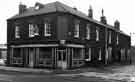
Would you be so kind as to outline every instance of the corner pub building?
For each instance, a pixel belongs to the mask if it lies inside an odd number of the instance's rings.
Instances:
[[[75,8],[70,7],[60,2],[56,1],[56,2],[49,3],[44,5],[44,4],[37,2],[34,7],[30,7],[28,8],[23,4],[19,4],[19,13],[11,18],[7,19],[7,44],[8,48],[7,61],[7,65],[10,66],[34,67],[40,67],[59,68],[66,69],[84,66],[84,65],[89,64],[110,64],[116,62],[120,63],[123,62],[129,62],[130,60],[130,55],[128,54],[130,47],[130,36],[129,36],[121,31],[120,30],[120,25],[119,21],[115,21],[114,26],[108,25],[106,19],[106,18],[103,13],[103,9],[102,12],[101,21],[97,21],[93,19],[93,11],[91,7],[88,11],[88,16],[81,12]]]

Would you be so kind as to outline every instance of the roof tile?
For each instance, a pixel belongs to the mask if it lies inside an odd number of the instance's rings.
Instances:
[[[24,13],[20,14],[18,14],[8,19],[13,19],[20,18],[24,17],[37,15],[50,13],[55,12],[66,12],[77,16],[83,18],[87,20],[98,24],[106,27],[116,31],[118,32],[120,31],[114,28],[113,27],[113,26],[106,24],[104,24],[96,20],[90,18],[85,14],[78,10],[73,9],[73,8],[66,5],[57,1],[56,2],[45,4],[44,7],[38,10],[37,10],[33,7],[28,8]],[[123,34],[125,34],[124,32]]]

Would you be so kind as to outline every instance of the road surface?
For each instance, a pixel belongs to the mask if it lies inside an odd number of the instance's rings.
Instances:
[[[135,82],[135,65],[127,65],[127,66],[111,67],[109,67],[105,69],[113,71],[114,72],[110,72],[102,71],[104,72],[96,71],[86,71],[81,73],[77,73],[63,74],[42,74],[28,73],[16,72],[4,71],[0,70],[0,82]]]
[[[124,81],[113,80],[100,78],[98,77],[85,77],[78,75],[73,77],[71,76],[59,76],[59,74],[36,74],[26,73],[14,72],[4,71],[0,71],[0,82],[122,82]]]

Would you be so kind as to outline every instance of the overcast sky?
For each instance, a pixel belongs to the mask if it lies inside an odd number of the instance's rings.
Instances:
[[[135,0],[1,0],[0,3],[0,35],[0,43],[6,43],[6,36],[7,24],[6,20],[12,16],[18,13],[18,6],[20,2],[27,5],[28,7],[33,6],[34,6],[35,2],[40,2],[44,4],[56,1],[59,1],[63,3],[72,7],[76,7],[79,10],[85,13],[86,15],[88,12],[89,6],[91,5],[93,9],[94,13],[93,12],[94,18],[94,19],[99,20],[101,15],[101,11],[103,7],[104,11],[104,14],[107,18],[107,23],[113,25],[115,20],[119,20],[121,25],[120,29],[124,31],[125,33],[130,34],[130,32],[135,32],[135,8]],[[135,38],[135,34],[133,35],[132,35],[132,44],[135,44]]]

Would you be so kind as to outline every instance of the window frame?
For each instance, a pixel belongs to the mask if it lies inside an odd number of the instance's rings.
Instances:
[[[78,59],[82,59],[82,49],[78,48],[74,48],[73,51],[74,55],[73,53],[73,60]]]
[[[23,54],[23,49],[21,48],[13,48],[12,55],[12,60],[13,58],[12,64],[23,64],[23,56],[22,52]],[[17,50],[18,50],[18,51],[17,52]]]
[[[36,37],[34,36],[39,35],[39,28],[37,24],[34,24],[30,23],[29,26],[29,37]]]
[[[119,43],[119,37],[117,33],[116,42],[117,46]]]
[[[99,41],[99,30],[97,26],[96,29],[96,41]]]
[[[109,59],[111,55],[112,58],[112,47],[108,47],[108,55]]]
[[[20,33],[20,27],[21,26],[17,25],[15,27],[15,38],[21,38]]]
[[[112,42],[112,31],[109,31],[109,44],[113,43]]]
[[[50,36],[51,36],[51,24],[47,22],[44,22],[44,35],[45,37]]]
[[[101,61],[102,59],[102,51],[100,47],[99,50],[99,55],[98,60]]]
[[[90,32],[91,34],[90,30],[91,32],[90,28],[90,24],[87,24],[86,27],[86,39],[90,40],[88,39],[90,39]]]
[[[80,34],[79,35],[80,31],[80,23],[78,22],[79,23],[75,23],[74,32],[74,36],[75,38],[79,38]]]
[[[90,47],[88,52],[89,56],[88,60],[91,61],[91,49]]]

